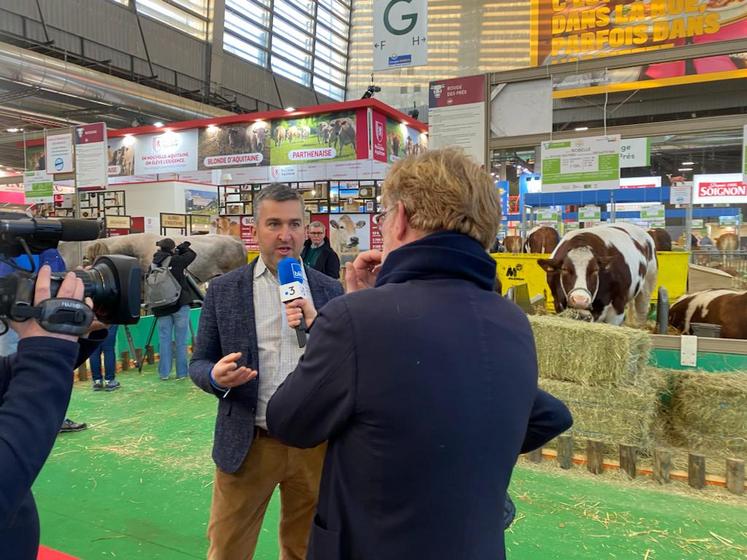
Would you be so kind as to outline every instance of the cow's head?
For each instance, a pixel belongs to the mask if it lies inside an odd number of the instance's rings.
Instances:
[[[607,281],[606,277],[617,258],[616,256],[596,256],[589,247],[577,247],[569,251],[561,258],[538,259],[538,264],[546,271],[548,283],[554,291],[553,295],[556,300],[574,309],[590,310],[601,286]]]
[[[330,228],[336,232],[337,244],[341,250],[347,250],[356,248],[359,244],[360,240],[356,232],[356,230],[365,226],[366,222],[362,220],[355,222],[347,215],[343,215],[339,221],[334,220],[330,220]]]

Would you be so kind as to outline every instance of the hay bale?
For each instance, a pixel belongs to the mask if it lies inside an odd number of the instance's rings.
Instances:
[[[597,439],[614,447],[621,443],[638,446],[643,455],[651,452],[654,446],[661,443],[662,437],[657,429],[661,422],[661,394],[666,390],[667,382],[666,377],[652,369],[649,373],[651,380],[649,387],[645,389],[631,387],[623,388],[606,388],[541,378],[539,382],[540,387],[562,400],[571,411],[574,421],[571,431],[576,438],[585,439]]]
[[[567,308],[556,315],[559,317],[578,320],[588,322],[593,322],[593,316],[591,312],[586,310],[579,310],[571,308]]]
[[[651,343],[649,333],[641,330],[551,316],[529,316],[536,343],[540,376],[546,379],[604,387],[636,387],[644,389],[652,382],[647,374]]]
[[[672,372],[673,377],[670,425],[672,440],[674,444],[714,457],[732,457],[747,458],[747,375],[741,373],[721,374],[694,372]]]

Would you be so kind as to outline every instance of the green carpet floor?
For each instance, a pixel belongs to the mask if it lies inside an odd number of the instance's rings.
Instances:
[[[105,558],[158,560],[206,557],[205,531],[210,500],[213,465],[210,455],[216,401],[193,386],[189,380],[160,382],[152,366],[142,375],[127,372],[119,376],[123,389],[110,393],[91,391],[88,383],[77,383],[68,415],[73,419],[90,424],[87,431],[60,435],[55,449],[34,487],[41,518],[43,544],[87,560]],[[622,482],[611,476],[593,477],[582,472],[566,473],[551,467],[517,467],[511,489],[519,510],[518,519],[505,537],[510,560],[621,559],[667,560],[694,559],[743,559],[747,553],[747,498],[734,498],[722,491],[709,491],[703,497],[677,490],[680,486],[661,491],[657,486]],[[272,500],[255,559],[277,559],[278,500]]]

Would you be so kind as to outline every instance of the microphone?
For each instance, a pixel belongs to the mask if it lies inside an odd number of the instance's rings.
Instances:
[[[287,303],[302,298],[309,298],[309,293],[304,281],[303,270],[301,263],[296,259],[292,257],[285,257],[278,262],[278,277],[280,285],[280,295],[282,303]],[[295,328],[299,348],[304,348],[306,344],[306,333],[303,319],[301,324]]]
[[[54,219],[32,218],[23,214],[0,211],[0,254],[9,257],[14,257],[28,252],[39,253],[47,249],[56,248],[59,241],[82,241],[98,239],[99,234],[99,225],[97,221],[78,219]]]

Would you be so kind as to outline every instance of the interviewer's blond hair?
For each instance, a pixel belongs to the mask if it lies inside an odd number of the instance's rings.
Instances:
[[[449,148],[429,151],[400,160],[394,164],[384,181],[382,188],[382,202],[387,209],[402,201],[411,227],[430,233],[440,231],[452,231],[465,234],[475,239],[488,249],[493,243],[500,224],[500,199],[492,177],[459,149]]]

